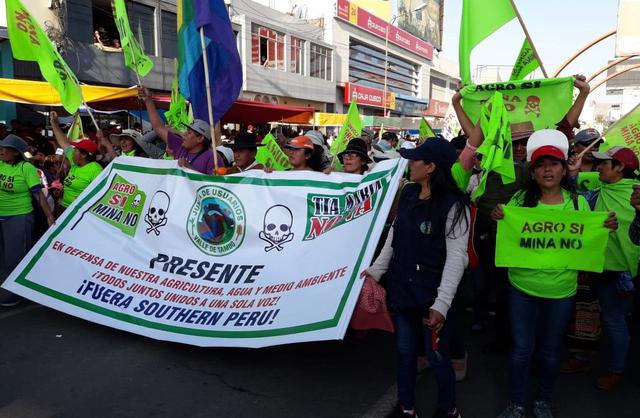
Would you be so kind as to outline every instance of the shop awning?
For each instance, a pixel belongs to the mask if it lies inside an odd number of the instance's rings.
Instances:
[[[61,106],[61,102],[59,94],[49,83],[36,81],[0,78],[0,100],[26,104],[50,106]],[[120,99],[135,97],[137,96],[137,87],[124,88],[88,85],[82,85],[81,87],[84,99],[90,104]]]
[[[313,125],[315,109],[306,107],[298,107],[245,100],[237,100],[227,113],[222,118],[223,123],[236,123],[259,124],[274,122],[279,122],[306,125]]]

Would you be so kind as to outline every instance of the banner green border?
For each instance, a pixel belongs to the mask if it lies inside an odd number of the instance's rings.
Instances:
[[[310,180],[267,179],[247,177],[220,177],[188,172],[173,168],[155,168],[135,166],[114,162],[110,167],[109,173],[78,202],[74,202],[67,210],[71,212],[46,239],[33,257],[15,279],[16,283],[53,298],[110,318],[143,327],[172,333],[204,337],[221,338],[255,338],[279,336],[320,330],[337,326],[354,283],[361,271],[361,264],[375,224],[372,222],[367,233],[356,262],[356,266],[341,298],[336,313],[332,319],[297,326],[267,330],[247,331],[221,331],[189,328],[155,322],[139,318],[126,313],[111,310],[65,294],[31,281],[26,277],[54,240],[76,215],[81,208],[101,190],[108,181],[115,169],[125,171],[159,175],[170,175],[188,178],[194,180],[225,184],[249,184],[263,186],[300,186],[322,187],[332,189],[341,189],[345,187],[356,187],[360,184],[389,176],[393,179],[398,169],[398,164],[392,169],[369,175],[357,182],[348,182],[338,183]],[[377,219],[387,193],[392,184],[388,181],[380,199],[380,203],[375,211],[374,219]]]

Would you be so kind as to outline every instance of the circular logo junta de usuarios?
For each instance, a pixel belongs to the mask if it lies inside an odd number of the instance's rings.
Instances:
[[[244,207],[236,195],[224,188],[212,185],[208,185],[198,189],[196,193],[196,199],[190,210],[187,222],[187,233],[192,241],[203,253],[213,256],[223,256],[231,253],[240,247],[244,239],[246,228],[246,219]]]

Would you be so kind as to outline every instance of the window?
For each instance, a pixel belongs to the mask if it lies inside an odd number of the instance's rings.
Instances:
[[[163,10],[161,13],[161,22],[162,28],[161,35],[162,55],[166,58],[177,58],[177,38],[176,27],[177,23],[176,14]]]
[[[310,51],[310,77],[320,78],[326,80],[332,80],[332,51],[328,48],[323,47],[315,44],[311,44]]]
[[[155,30],[155,24],[154,20],[155,16],[155,8],[134,2],[129,6],[129,17],[131,29],[134,35],[137,39],[146,54],[156,55]],[[175,23],[173,27],[175,28]]]
[[[290,58],[291,60],[290,66],[290,70],[292,73],[299,74],[303,75],[305,71],[304,64],[305,63],[304,56],[304,49],[305,41],[301,39],[291,36]]]
[[[258,25],[252,24],[252,63],[260,65],[264,67],[285,71],[284,56],[284,51],[285,45],[284,38],[284,34],[275,31]]]

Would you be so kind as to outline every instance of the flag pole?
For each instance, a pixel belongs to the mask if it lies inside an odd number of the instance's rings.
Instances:
[[[515,13],[527,39],[528,39],[531,46],[533,52],[540,66],[540,68],[544,76],[544,78],[548,78],[548,76],[541,59],[537,51],[523,19],[522,18],[516,5],[514,0],[510,0]]]
[[[203,55],[203,59],[205,78],[205,85],[207,96],[208,113],[209,119],[210,131],[212,147],[213,151],[215,174],[217,174],[218,170],[217,145],[214,130],[214,122],[211,92],[210,87],[209,71],[208,64],[204,32],[204,28],[200,26],[200,34],[201,46]]]

